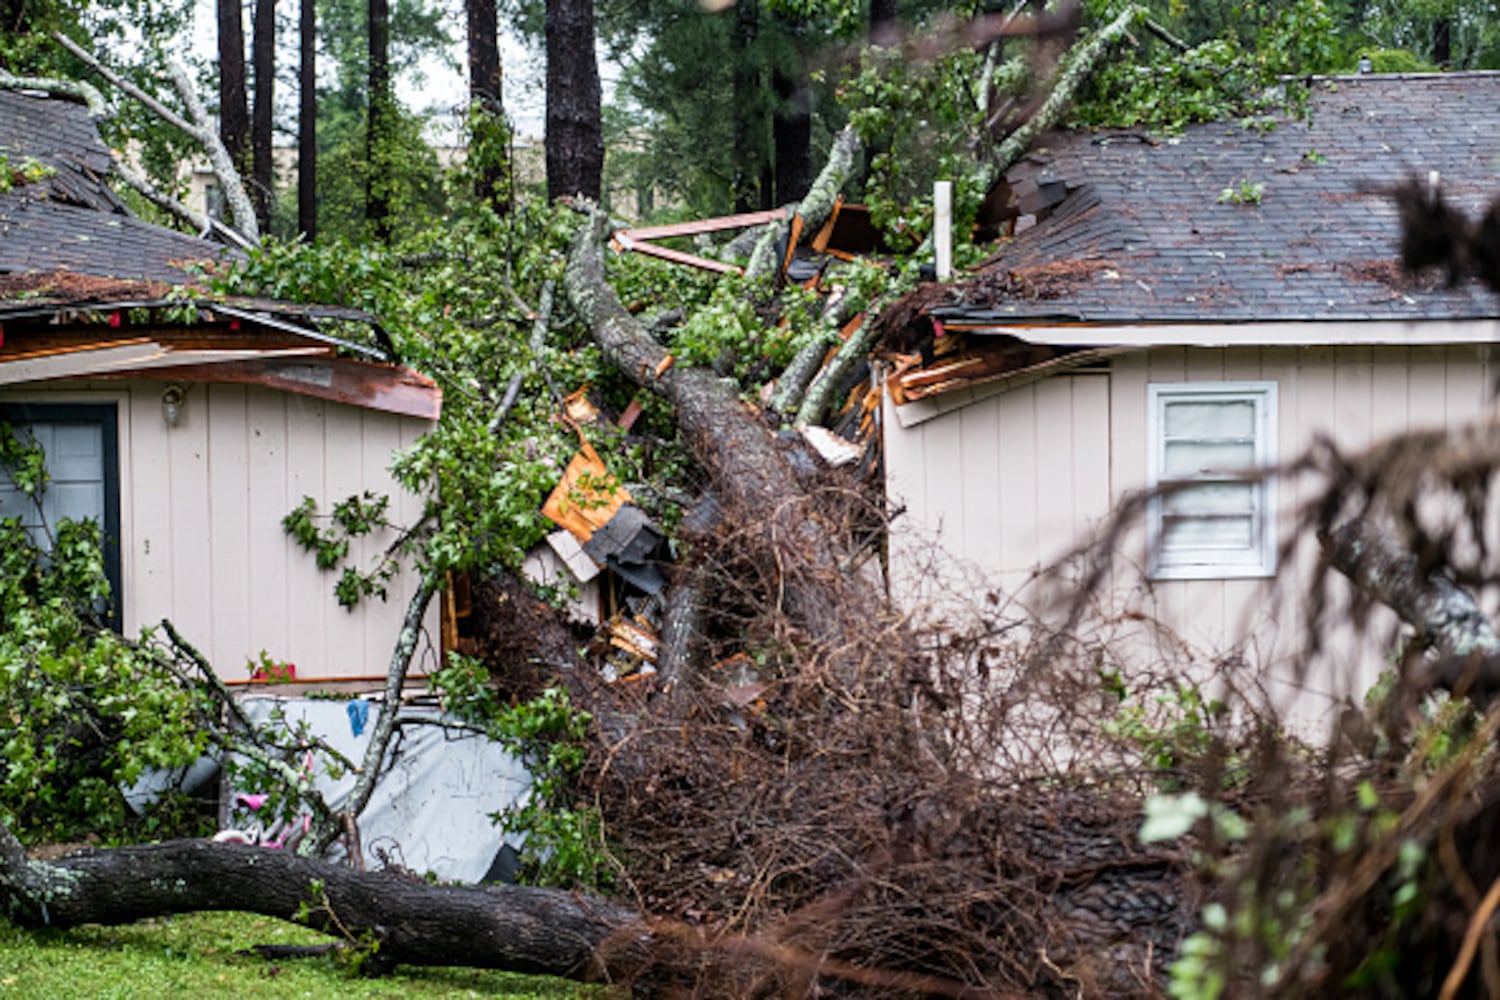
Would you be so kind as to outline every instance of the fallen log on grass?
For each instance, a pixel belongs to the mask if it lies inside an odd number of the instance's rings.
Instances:
[[[563,890],[513,886],[478,887],[430,884],[408,874],[391,871],[363,872],[281,850],[194,840],[86,851],[51,861],[30,860],[8,829],[0,825],[0,912],[19,926],[67,928],[87,924],[119,925],[142,919],[196,911],[245,911],[286,920],[335,936],[351,948],[368,950],[381,969],[397,964],[488,968],[590,981],[613,979],[648,939],[637,913],[606,901]]]

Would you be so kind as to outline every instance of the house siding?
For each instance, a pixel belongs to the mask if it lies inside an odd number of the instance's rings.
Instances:
[[[128,635],[168,617],[229,682],[248,678],[246,663],[263,649],[278,661],[296,663],[298,680],[381,677],[417,579],[407,570],[390,583],[388,601],[366,600],[351,613],[338,605],[332,592],[338,574],[321,570],[283,531],[280,520],[306,496],[312,496],[323,513],[342,498],[366,489],[392,497],[387,517],[394,525],[411,524],[420,516],[422,501],[398,488],[387,471],[395,452],[410,445],[431,425],[426,421],[252,386],[193,384],[174,428],[165,424],[160,403],[166,381],[132,381],[37,385],[0,393],[0,401],[113,402],[118,406],[123,626]],[[395,537],[388,530],[351,542],[350,557],[355,566],[370,567]],[[425,663],[420,652],[412,670],[421,674],[435,666],[439,611],[435,601],[425,623],[435,659]]]
[[[905,428],[891,411],[885,420],[888,487],[894,502],[906,508],[892,545],[892,592],[907,603],[931,602],[938,593],[974,592],[976,581],[1034,609],[1042,604],[1041,591],[1027,585],[1034,575],[1089,539],[1124,496],[1147,486],[1147,385],[1152,382],[1274,381],[1278,385],[1277,451],[1283,463],[1300,457],[1321,434],[1352,451],[1399,431],[1462,426],[1488,414],[1496,370],[1485,345],[1440,346],[1156,348],[1117,357],[1106,374],[1066,374],[988,396]],[[1116,549],[1115,597],[1148,611],[1196,649],[1214,653],[1241,647],[1266,666],[1283,662],[1298,648],[1303,622],[1302,596],[1317,564],[1316,544],[1306,539],[1277,568],[1275,595],[1265,579],[1163,580],[1143,586],[1146,545],[1143,524],[1123,535]],[[1278,483],[1279,540],[1290,538],[1294,513],[1314,498],[1318,485],[1306,476]],[[1356,687],[1374,680],[1366,657]]]

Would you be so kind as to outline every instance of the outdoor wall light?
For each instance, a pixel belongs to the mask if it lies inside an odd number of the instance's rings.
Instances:
[[[168,425],[174,427],[178,424],[182,407],[185,401],[186,391],[181,385],[171,384],[163,391],[161,400],[162,404],[163,417]]]

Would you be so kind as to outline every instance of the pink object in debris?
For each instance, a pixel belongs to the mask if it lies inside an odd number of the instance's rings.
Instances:
[[[269,795],[264,793],[238,793],[235,797],[235,802],[237,806],[243,806],[252,811],[258,811],[266,802],[269,798]]]

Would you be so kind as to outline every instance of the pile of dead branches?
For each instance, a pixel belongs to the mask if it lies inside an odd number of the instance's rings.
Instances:
[[[1020,691],[1044,645],[1008,638],[1011,623],[994,604],[964,629],[919,627],[892,612],[877,585],[878,561],[852,562],[817,582],[839,610],[843,645],[829,645],[766,597],[782,589],[807,589],[812,581],[787,576],[788,548],[798,542],[723,510],[719,530],[699,535],[684,572],[695,578],[706,642],[693,669],[671,688],[599,685],[584,695],[600,723],[592,795],[604,818],[624,888],[652,919],[659,946],[643,982],[704,996],[805,995],[816,986],[872,994],[973,995],[1039,994],[1150,995],[1196,915],[1196,894],[1181,850],[1140,845],[1141,787],[1082,758],[1025,754],[1017,744],[1096,729],[1080,720],[1098,701],[1096,684],[1060,660],[1047,670],[1048,688],[1023,698]],[[875,515],[869,500],[826,479],[799,499],[836,537]],[[1038,706],[1049,701],[1057,711],[1041,726]]]

